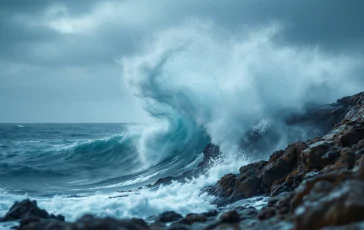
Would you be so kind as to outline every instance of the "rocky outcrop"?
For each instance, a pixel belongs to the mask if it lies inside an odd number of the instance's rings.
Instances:
[[[218,199],[214,202],[219,206],[220,206],[242,199],[264,194],[266,193],[262,179],[258,174],[267,163],[266,161],[260,161],[242,167],[239,174],[228,174],[219,180],[216,185],[205,188],[203,191],[216,196]]]
[[[14,204],[6,214],[1,218],[0,217],[0,222],[12,221],[21,220],[31,219],[34,220],[34,219],[41,220],[47,220],[52,219],[57,220],[64,221],[65,218],[61,215],[56,216],[52,214],[50,214],[46,211],[44,209],[40,209],[38,206],[36,201],[32,201],[27,199],[20,202],[15,202]]]
[[[192,170],[189,170],[179,175],[169,176],[158,179],[154,184],[148,185],[149,188],[157,187],[161,185],[167,185],[172,183],[173,181],[184,182],[187,180],[185,179],[191,179],[191,178],[200,176],[202,174],[206,173],[209,168],[218,161],[221,155],[220,149],[219,146],[210,143],[204,148],[203,153],[203,160],[199,163],[197,168]]]
[[[128,219],[120,220],[113,218],[97,218],[90,215],[86,215],[81,218],[74,223],[68,223],[55,220],[31,221],[26,221],[28,222],[21,221],[20,226],[16,229],[21,230],[68,230],[72,229],[77,230],[146,230],[150,229],[148,225],[144,220],[140,219]]]
[[[211,143],[204,148],[203,153],[203,160],[198,166],[199,170],[204,171],[209,168],[218,160],[221,155],[220,149],[219,146],[218,146]]]
[[[218,197],[216,203],[221,205],[245,198],[262,194],[272,196],[267,205],[258,213],[258,219],[264,221],[276,218],[294,223],[296,229],[318,229],[329,226],[345,225],[364,220],[364,214],[359,197],[363,196],[364,167],[360,161],[364,161],[364,92],[356,95],[339,100],[335,105],[341,108],[318,113],[324,117],[318,119],[323,121],[325,116],[334,116],[343,118],[326,135],[315,139],[291,144],[284,150],[273,153],[267,162],[257,162],[243,167],[238,174],[227,174],[215,185],[204,190]]]

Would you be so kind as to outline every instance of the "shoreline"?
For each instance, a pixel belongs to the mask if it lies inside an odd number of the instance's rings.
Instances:
[[[364,225],[364,204],[361,199],[364,195],[364,92],[340,99],[332,105],[310,113],[305,116],[297,116],[287,122],[294,123],[309,123],[327,126],[331,123],[335,123],[325,135],[307,141],[291,143],[285,150],[275,151],[267,161],[261,160],[241,167],[238,174],[230,173],[221,178],[215,185],[207,187],[202,190],[216,197],[215,204],[219,207],[225,207],[233,202],[254,197],[269,196],[267,203],[261,210],[251,207],[240,206],[229,210],[217,209],[205,213],[181,215],[172,211],[163,213],[145,220],[139,219],[129,219],[99,218],[87,215],[74,223],[67,223],[61,215],[56,216],[38,208],[36,202],[26,200],[16,203],[4,217],[0,218],[0,222],[11,221],[20,221],[19,230],[37,229],[173,229],[300,229],[340,229],[333,226],[343,226],[342,229],[361,229]],[[171,177],[160,179],[151,187],[169,183],[173,180],[181,180],[189,176],[199,173],[210,166],[212,160],[219,156],[219,147],[209,144],[204,151],[204,160],[199,166],[200,172],[193,172],[187,173],[179,178]]]

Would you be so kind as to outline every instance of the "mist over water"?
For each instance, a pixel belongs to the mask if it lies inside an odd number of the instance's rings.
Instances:
[[[225,154],[237,153],[240,139],[251,127],[260,123],[271,124],[278,123],[282,124],[282,118],[276,116],[281,110],[288,109],[299,111],[308,103],[330,103],[343,96],[352,94],[361,90],[360,84],[356,84],[355,72],[358,65],[356,60],[345,55],[335,56],[322,52],[316,47],[292,47],[285,45],[278,45],[275,39],[284,28],[276,24],[261,28],[254,28],[233,34],[209,22],[191,21],[182,26],[163,31],[146,40],[144,52],[132,57],[127,57],[122,60],[123,76],[131,92],[142,101],[143,107],[155,121],[142,132],[138,146],[139,152],[145,160],[152,164],[176,153],[181,148],[195,149],[201,142],[201,136],[207,135],[213,143],[218,144]],[[287,144],[282,142],[280,146]]]

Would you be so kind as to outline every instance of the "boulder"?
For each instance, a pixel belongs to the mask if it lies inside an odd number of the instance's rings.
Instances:
[[[128,219],[120,220],[108,217],[109,218],[97,218],[91,215],[85,215],[74,223],[68,223],[62,222],[58,220],[47,220],[28,222],[21,222],[18,230],[68,230],[72,229],[83,230],[145,230],[149,229],[148,225],[144,220],[140,219]]]
[[[54,219],[62,221],[66,220],[65,219],[62,215],[58,215],[56,216],[52,214],[50,214],[46,211],[44,209],[40,209],[37,204],[38,203],[34,200],[32,201],[28,199],[19,202],[15,202],[8,212],[1,218],[0,217],[0,222],[2,222],[20,220],[27,217],[29,219],[37,220],[44,219]]]
[[[210,168],[218,159],[221,156],[220,147],[214,144],[210,143],[204,148],[203,152],[203,156],[204,154],[203,160],[198,166],[199,170],[204,171]]]
[[[364,181],[353,180],[351,181],[346,181],[337,186],[327,181],[321,181],[315,184],[309,193],[305,197],[305,202],[295,210],[295,225],[297,229],[319,229],[328,226],[340,226],[364,220],[364,203],[363,199],[364,195]]]
[[[158,216],[157,221],[164,223],[172,222],[182,219],[183,217],[182,215],[173,211],[167,211],[163,213]]]

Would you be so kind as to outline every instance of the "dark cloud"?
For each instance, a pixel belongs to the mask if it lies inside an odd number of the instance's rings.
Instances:
[[[302,46],[319,46],[328,52],[361,53],[364,49],[364,13],[364,2],[360,0],[345,1],[339,0],[307,0],[303,1],[293,0],[253,0],[237,1],[233,0],[219,1],[200,1],[190,0],[180,1],[158,0],[154,1],[138,0],[121,1],[83,0],[16,0],[1,0],[0,5],[0,67],[4,70],[0,74],[0,96],[1,110],[8,111],[0,116],[0,122],[13,120],[36,121],[46,120],[61,121],[73,121],[89,115],[89,120],[108,121],[119,121],[127,119],[125,114],[116,113],[115,105],[126,108],[134,105],[120,89],[119,67],[113,60],[140,49],[144,39],[156,31],[183,23],[186,19],[197,18],[210,20],[222,27],[233,32],[246,28],[269,24],[276,21],[283,22],[285,29],[277,39],[281,42]],[[69,108],[69,101],[79,105],[113,105],[102,109],[110,112],[108,116],[92,115],[97,106],[75,110],[83,114],[73,118],[69,116],[63,120],[60,112]],[[50,112],[45,113],[39,112],[43,104],[50,108]],[[35,107],[32,113],[26,113],[30,103]],[[53,107],[56,112],[51,112]],[[16,119],[12,115],[16,113]]]

